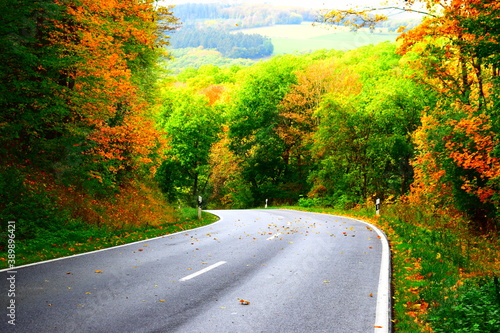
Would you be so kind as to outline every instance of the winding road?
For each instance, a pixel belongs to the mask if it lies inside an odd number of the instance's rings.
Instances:
[[[389,251],[386,238],[380,230],[364,222],[344,217],[288,210],[223,210],[210,212],[220,217],[220,221],[204,227],[99,251],[17,268],[15,276],[15,325],[8,324],[7,307],[11,298],[6,297],[9,286],[9,273],[5,270],[0,273],[2,293],[0,332],[212,332],[349,332],[390,332],[390,310]]]

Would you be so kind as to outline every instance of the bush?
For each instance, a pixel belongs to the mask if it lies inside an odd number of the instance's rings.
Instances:
[[[300,207],[307,208],[313,207],[317,205],[317,200],[316,200],[312,198],[305,198],[303,197],[298,200],[298,204]]]
[[[490,333],[498,332],[500,327],[500,288],[498,278],[497,277],[490,279],[482,279],[478,281],[470,281],[457,289],[457,296],[449,298],[431,314],[430,319],[432,325],[436,333],[442,332],[467,333],[478,332],[485,333],[492,332]]]

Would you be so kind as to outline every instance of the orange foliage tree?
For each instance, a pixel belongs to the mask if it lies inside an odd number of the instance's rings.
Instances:
[[[428,111],[420,128],[415,135],[418,146],[418,156],[414,164],[417,174],[411,199],[415,201],[423,199],[422,194],[435,203],[447,195],[452,194],[453,201],[448,203],[448,207],[457,207],[483,226],[488,225],[497,218],[500,205],[500,173],[498,149],[500,142],[498,116],[499,69],[498,64],[500,50],[498,29],[500,25],[500,5],[497,1],[455,0],[453,1],[425,1],[432,14],[420,26],[405,33],[400,37],[401,43],[399,53],[405,54],[410,64],[421,75],[415,75],[415,79],[433,87],[440,95],[440,103],[436,108]]]
[[[70,108],[72,121],[68,124],[69,132],[75,138],[73,153],[84,155],[76,169],[84,172],[85,177],[111,187],[144,166],[155,167],[154,158],[157,150],[162,143],[160,132],[155,128],[150,105],[147,86],[152,84],[151,79],[157,57],[167,41],[162,33],[170,28],[174,21],[168,9],[156,10],[152,0],[145,1],[57,0],[58,4],[65,9],[65,15],[56,24],[57,29],[51,34],[51,42],[64,50],[64,58],[68,58],[73,63],[60,74],[67,87],[63,92]]]
[[[284,157],[287,165],[291,159],[297,164],[300,179],[307,179],[308,167],[311,162],[311,156],[310,152],[313,136],[317,128],[318,118],[314,116],[314,112],[318,109],[325,94],[333,93],[343,98],[359,92],[360,86],[356,76],[347,69],[337,65],[338,59],[334,58],[315,62],[303,70],[297,72],[297,83],[292,85],[290,90],[284,97],[279,106],[279,122],[276,131],[285,144]]]
[[[252,194],[250,190],[250,184],[246,183],[242,174],[242,158],[237,156],[230,148],[230,141],[228,137],[229,128],[223,125],[223,130],[220,134],[220,140],[212,145],[210,152],[210,159],[209,161],[211,169],[210,176],[210,184],[212,194],[210,200],[225,208],[231,208],[236,209],[241,208],[245,208],[252,205],[253,201]]]

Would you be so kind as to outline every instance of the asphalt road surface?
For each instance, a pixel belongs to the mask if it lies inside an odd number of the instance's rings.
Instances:
[[[1,332],[183,332],[301,332],[390,332],[389,252],[386,237],[377,229],[366,223],[343,217],[286,210],[263,210],[242,210],[210,211],[222,218],[217,222],[205,227],[122,246],[1,272]],[[7,295],[14,285],[15,296]],[[16,307],[12,311],[12,299]]]

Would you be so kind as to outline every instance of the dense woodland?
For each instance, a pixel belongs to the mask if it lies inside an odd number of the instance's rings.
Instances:
[[[177,49],[184,48],[201,47],[209,49],[213,49],[221,53],[223,57],[232,58],[239,58],[258,59],[267,57],[273,54],[274,48],[269,38],[256,34],[231,33],[227,31],[214,28],[197,28],[194,26],[187,26],[177,31],[171,35],[171,47]]]
[[[404,69],[399,64],[401,57],[395,53],[395,46],[388,43],[349,52],[321,51],[306,55],[283,56],[245,68],[232,67],[225,69],[209,66],[179,74],[165,91],[164,111],[165,127],[170,134],[171,154],[158,171],[157,178],[172,199],[188,195],[200,195],[209,198],[214,206],[249,207],[260,205],[267,199],[280,203],[293,203],[300,199],[309,197],[320,205],[353,205],[373,196],[382,197],[399,196],[408,192],[413,175],[410,163],[414,150],[410,134],[419,127],[419,113],[425,106],[435,103],[435,95],[403,76]]]
[[[500,135],[499,62],[500,3],[496,1],[461,0],[447,1],[421,1],[430,13],[420,26],[403,33],[396,44],[384,43],[346,52],[327,50],[301,55],[279,56],[252,64],[193,68],[171,75],[163,70],[168,59],[169,33],[179,25],[169,8],[155,9],[154,1],[50,0],[31,1],[9,0],[0,3],[0,216],[3,233],[9,220],[17,221],[16,238],[26,240],[50,235],[74,222],[119,229],[131,225],[151,225],[171,218],[174,205],[195,205],[197,195],[203,196],[206,208],[246,208],[262,206],[267,198],[273,204],[293,204],[350,209],[380,198],[386,203],[397,203],[403,210],[415,207],[434,217],[448,215],[453,222],[458,216],[470,230],[494,237],[500,220]],[[384,18],[363,12],[332,11],[322,17],[323,22],[350,24],[355,28],[377,24]],[[226,10],[231,18],[230,7],[217,7],[216,14]],[[358,19],[349,23],[345,18],[356,13]],[[6,237],[2,236],[0,248],[6,250]]]
[[[178,5],[173,8],[173,14],[180,19],[182,25],[171,34],[170,46],[172,49],[193,48],[201,47],[215,50],[221,53],[223,57],[236,59],[240,58],[253,59],[260,59],[270,56],[273,52],[274,48],[270,39],[257,34],[249,35],[240,32],[232,33],[230,31],[246,28],[265,26],[270,26],[276,24],[300,24],[303,20],[303,16],[298,13],[303,13],[307,19],[315,19],[312,11],[301,8],[279,7],[268,5],[210,4],[188,3]]]
[[[209,121],[204,128],[215,127],[214,133],[192,144],[205,152],[193,154],[204,158],[184,164],[181,157],[189,152],[173,153],[160,169],[160,174],[168,169],[164,179],[173,179],[168,193],[182,192],[211,197],[214,205],[256,206],[267,198],[280,202],[296,202],[301,196],[328,205],[354,205],[375,197],[387,198],[393,196],[421,204],[429,204],[449,212],[461,212],[484,226],[498,220],[498,173],[496,121],[498,77],[496,36],[494,31],[499,22],[490,18],[497,9],[493,6],[465,2],[448,6],[428,17],[422,25],[402,35],[397,45],[380,45],[344,53],[322,52],[301,56],[277,57],[244,70],[238,70],[238,79],[233,83],[236,69],[205,68],[188,78],[182,75],[171,83],[174,97],[168,97],[165,125],[168,133],[172,122],[190,126],[189,122],[176,120],[176,116],[185,117],[187,104],[174,100],[183,92],[197,97],[205,95],[206,108],[220,117],[208,117]],[[217,173],[221,157],[233,159],[229,163],[235,170],[223,168],[226,177]],[[350,13],[333,13],[325,21],[334,22],[345,19]],[[175,183],[181,178],[192,184],[190,189]],[[176,164],[186,174],[180,178],[173,172]],[[364,13],[367,25],[378,23]],[[187,140],[181,139],[180,144],[187,149]],[[352,24],[359,28],[362,17]],[[194,117],[201,124],[203,116],[198,115]],[[237,184],[241,190],[231,188],[231,184]]]

